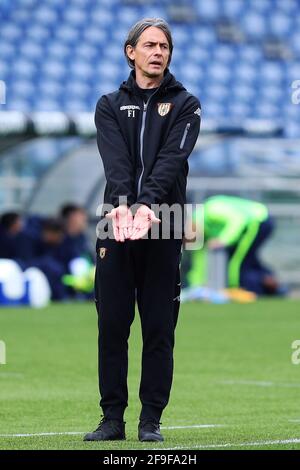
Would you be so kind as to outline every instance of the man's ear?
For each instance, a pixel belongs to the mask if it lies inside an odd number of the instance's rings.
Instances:
[[[135,52],[133,47],[134,46],[128,45],[126,47],[126,53],[128,57],[132,60],[134,60]]]

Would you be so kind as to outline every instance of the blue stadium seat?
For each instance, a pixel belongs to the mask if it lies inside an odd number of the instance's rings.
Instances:
[[[249,117],[250,116],[250,112],[251,106],[248,104],[243,103],[239,101],[233,101],[229,104],[228,108],[231,115],[236,118],[247,117]]]
[[[250,63],[241,61],[242,62],[236,62],[235,65],[233,72],[233,76],[235,81],[241,83],[239,84],[246,83],[252,83],[257,79],[257,75],[258,75],[256,67],[251,64]]]
[[[216,35],[214,31],[211,27],[205,26],[206,27],[200,26],[199,28],[194,30],[193,35],[193,41],[197,44],[202,46],[206,46],[211,45],[216,43]]]
[[[275,37],[287,36],[289,33],[291,29],[293,19],[292,17],[277,11],[269,17],[269,32]]]
[[[244,32],[250,37],[259,39],[266,35],[267,27],[267,23],[265,17],[254,10],[250,11],[241,18],[241,26]]]
[[[195,6],[200,17],[201,18],[207,20],[215,20],[219,17],[220,13],[220,4],[222,3],[217,1],[219,0],[212,0],[208,1],[205,1],[195,2]]]

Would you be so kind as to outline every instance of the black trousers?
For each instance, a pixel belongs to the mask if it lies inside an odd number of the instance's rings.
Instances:
[[[263,280],[266,275],[273,275],[272,270],[262,262],[259,256],[259,251],[261,247],[272,234],[275,227],[275,223],[272,217],[269,216],[266,220],[260,223],[258,231],[252,243],[242,261],[240,267],[240,287],[255,293],[258,295],[264,295],[268,293],[264,286]],[[237,245],[234,245],[228,249],[229,259],[233,255],[237,248]]]
[[[169,239],[126,241],[122,243],[110,239],[102,240],[97,239],[97,257],[95,283],[95,298],[98,315],[99,337],[98,345],[99,351],[99,386],[101,398],[100,403],[105,417],[112,419],[123,419],[124,411],[128,403],[127,375],[128,369],[128,341],[131,325],[134,318],[136,300],[141,320],[143,345],[142,356],[142,370],[139,394],[142,405],[141,419],[148,418],[159,420],[163,410],[168,402],[173,378],[173,359],[174,333],[178,317],[180,301],[180,276],[179,267],[181,255],[181,240]]]

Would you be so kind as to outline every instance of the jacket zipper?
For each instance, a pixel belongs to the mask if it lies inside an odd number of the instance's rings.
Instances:
[[[142,178],[144,173],[145,168],[144,164],[143,155],[143,140],[145,128],[147,109],[150,101],[157,92],[159,90],[156,90],[150,97],[147,102],[148,103],[143,103],[143,112],[141,129],[140,134],[140,158],[142,165],[142,171],[138,181],[138,187],[137,196],[139,196],[141,189]]]
[[[143,110],[142,122],[140,134],[140,157],[142,165],[142,171],[140,177],[138,181],[138,197],[141,191],[141,185],[142,179],[144,172],[143,150],[143,140],[145,128],[146,115],[147,111],[147,106],[149,101],[149,99],[147,103],[144,103]]]
[[[187,124],[184,131],[181,141],[180,146],[180,150],[182,150],[184,146],[188,132],[190,127],[190,123],[187,123]]]

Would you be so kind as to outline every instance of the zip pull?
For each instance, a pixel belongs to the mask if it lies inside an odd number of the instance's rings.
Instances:
[[[181,141],[180,146],[180,150],[182,150],[184,146],[188,132],[190,128],[190,123],[187,123],[187,124],[184,131]]]

